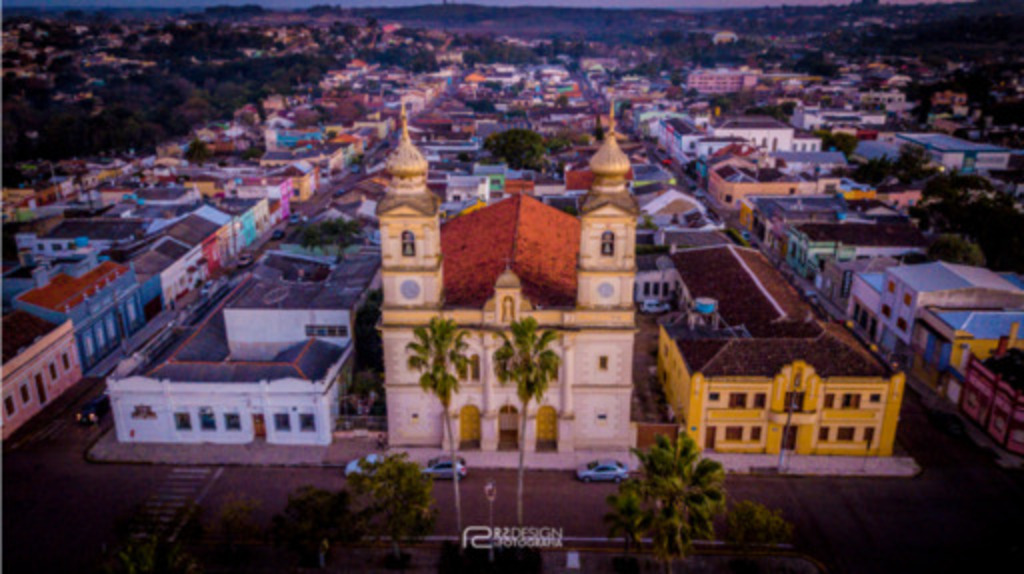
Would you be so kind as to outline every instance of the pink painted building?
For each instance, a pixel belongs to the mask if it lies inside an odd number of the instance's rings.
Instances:
[[[82,376],[71,319],[57,325],[20,310],[3,317],[2,358],[3,379],[2,384],[2,435],[5,440],[18,428],[66,390],[80,380]]]
[[[983,361],[972,355],[970,359],[965,377],[964,389],[961,395],[960,408],[963,413],[976,422],[995,440],[1009,451],[1024,455],[1024,349],[1010,349]]]
[[[690,73],[687,78],[687,87],[703,94],[719,94],[739,92],[753,89],[758,83],[758,74],[750,70],[718,69],[696,70]]]

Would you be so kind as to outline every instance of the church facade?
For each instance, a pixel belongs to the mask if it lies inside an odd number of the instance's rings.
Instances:
[[[413,330],[437,316],[453,319],[466,332],[471,366],[451,404],[454,431],[462,449],[513,450],[523,441],[527,450],[623,450],[633,445],[630,412],[635,324],[634,306],[636,204],[625,184],[630,162],[617,145],[613,128],[590,163],[596,179],[576,218],[527,196],[515,196],[441,224],[438,199],[426,187],[427,163],[408,137],[403,111],[403,135],[387,163],[392,183],[378,207],[382,247],[383,307],[380,327],[383,341],[390,444],[394,446],[442,447],[443,433],[441,402],[420,388],[418,372],[408,368],[406,347],[413,339]],[[559,335],[553,350],[561,357],[560,371],[543,398],[523,412],[513,384],[501,385],[494,372],[493,355],[511,322],[533,316],[543,329],[555,330]],[[525,436],[518,436],[522,416],[527,417]]]

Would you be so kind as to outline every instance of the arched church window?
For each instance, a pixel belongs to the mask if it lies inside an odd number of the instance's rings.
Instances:
[[[601,237],[601,254],[605,256],[610,256],[614,255],[614,246],[615,238],[614,233],[610,231],[605,231]]]
[[[415,256],[415,236],[413,232],[409,231],[404,231],[401,236],[402,244],[402,252],[403,256]]]

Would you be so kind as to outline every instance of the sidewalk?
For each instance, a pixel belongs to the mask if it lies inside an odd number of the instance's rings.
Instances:
[[[780,471],[778,464],[778,455],[766,454],[749,454],[707,453],[706,457],[720,462],[728,473],[743,474],[779,474],[791,476],[832,476],[910,478],[915,476],[922,470],[912,458],[902,456],[880,457],[804,455],[786,454]]]
[[[1009,452],[997,443],[972,420],[963,416],[952,402],[938,395],[934,389],[907,372],[907,385],[921,397],[922,404],[928,411],[949,413],[960,419],[964,429],[964,434],[974,443],[981,448],[990,451],[995,457],[996,464],[1003,468],[1016,469],[1024,469],[1024,457]]]
[[[123,443],[117,441],[116,434],[111,428],[86,452],[86,459],[91,462],[104,463],[184,465],[195,466],[213,465],[246,466],[338,467],[343,467],[351,460],[376,451],[376,440],[359,438],[337,439],[329,446],[279,445],[256,442],[245,444],[187,444]]]

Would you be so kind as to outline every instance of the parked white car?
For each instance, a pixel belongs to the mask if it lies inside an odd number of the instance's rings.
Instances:
[[[347,477],[356,474],[362,474],[369,465],[381,462],[382,458],[379,454],[370,454],[361,458],[353,460],[346,465],[345,470],[345,476]]]

